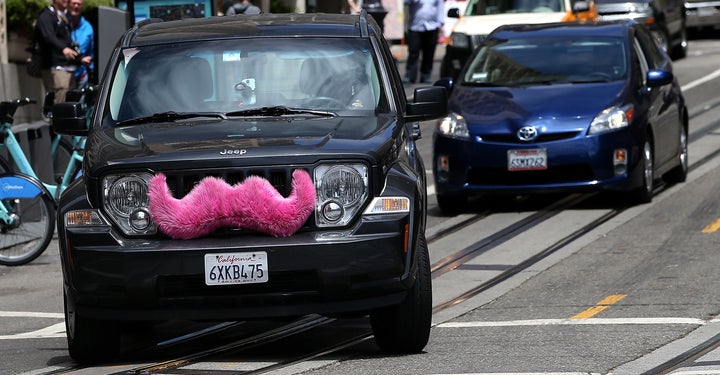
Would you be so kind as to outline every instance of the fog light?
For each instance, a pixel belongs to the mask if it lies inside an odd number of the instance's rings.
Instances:
[[[323,217],[329,222],[336,222],[342,218],[344,214],[343,208],[338,202],[334,201],[328,201],[323,205],[322,210]]]
[[[151,220],[151,215],[146,209],[142,208],[134,211],[130,214],[129,221],[130,226],[134,229],[138,231],[144,231],[150,226]]]
[[[627,153],[626,149],[615,149],[613,157],[613,161],[614,171],[615,175],[621,175],[626,173],[627,169]]]

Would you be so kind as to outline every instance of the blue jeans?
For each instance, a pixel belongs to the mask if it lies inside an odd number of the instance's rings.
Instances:
[[[406,37],[406,41],[408,48],[408,52],[405,79],[410,82],[414,82],[417,80],[418,64],[420,62],[420,75],[421,81],[426,83],[430,81],[439,30],[435,29],[421,32],[411,31],[407,31]],[[421,62],[419,60],[422,52],[422,58]]]

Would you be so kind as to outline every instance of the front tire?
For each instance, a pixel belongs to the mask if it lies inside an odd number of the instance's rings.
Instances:
[[[688,150],[687,131],[684,127],[681,131],[679,142],[680,150],[680,154],[678,158],[679,164],[674,168],[665,174],[663,177],[664,180],[669,183],[680,183],[685,182],[687,178],[688,166]]]
[[[428,249],[424,235],[420,235],[416,251],[418,269],[417,277],[413,286],[406,297],[399,305],[386,307],[371,312],[371,323],[376,342],[382,351],[389,354],[411,354],[421,352],[428,342],[431,326],[432,304],[432,291]]]
[[[120,330],[116,322],[110,322],[99,320],[86,318],[78,314],[74,307],[74,304],[69,301],[66,293],[64,291],[64,299],[65,321],[69,354],[77,362],[83,364],[94,364],[108,362],[114,359],[120,351]]]
[[[648,203],[652,201],[654,184],[654,170],[653,159],[654,159],[652,146],[649,140],[645,140],[640,161],[643,174],[641,186],[635,189],[632,193],[632,203],[637,204]]]

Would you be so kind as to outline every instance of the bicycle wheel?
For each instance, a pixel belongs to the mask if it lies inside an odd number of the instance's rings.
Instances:
[[[44,190],[40,188],[37,181],[27,176],[7,174],[0,176],[0,186],[13,186],[10,192],[0,189],[0,202],[7,213],[2,216],[7,216],[8,220],[0,220],[0,264],[11,266],[23,265],[32,261],[42,254],[52,239],[55,227],[54,219],[55,215],[54,202],[49,194]]]

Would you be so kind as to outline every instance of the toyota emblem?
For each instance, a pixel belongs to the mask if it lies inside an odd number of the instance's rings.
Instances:
[[[536,128],[537,127],[532,126],[523,126],[517,133],[518,139],[522,141],[531,141],[538,137],[538,132]]]

